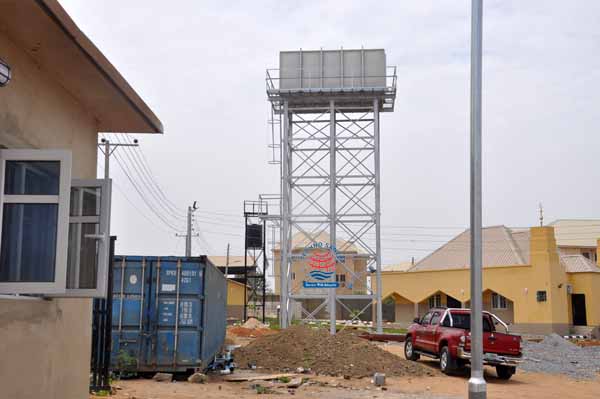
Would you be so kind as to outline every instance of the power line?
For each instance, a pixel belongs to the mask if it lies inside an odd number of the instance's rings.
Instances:
[[[161,197],[163,198],[167,205],[169,205],[175,212],[183,214],[183,213],[169,198],[162,189],[160,185],[151,170],[149,163],[146,158],[141,146],[139,147],[135,147],[134,155],[138,158],[143,169],[158,192]],[[123,134],[124,138],[127,142],[133,142],[129,134]]]
[[[175,232],[183,230],[178,228],[164,217],[159,210],[158,210],[151,204],[138,186],[138,185],[128,172],[129,168],[124,166],[119,156],[115,152],[114,156],[117,163],[141,198],[142,200],[154,214],[157,217],[167,226]]]
[[[185,221],[185,218],[170,208],[153,187],[150,178],[141,171],[141,167],[138,161],[134,158],[132,150],[128,147],[125,147],[125,154],[129,162],[128,167],[129,171],[129,164],[135,173],[139,178],[140,187],[146,189],[141,191],[146,191],[155,199],[158,206],[173,218],[181,221]],[[120,145],[122,143],[118,135],[116,135],[117,141]],[[123,157],[121,162],[127,163]]]

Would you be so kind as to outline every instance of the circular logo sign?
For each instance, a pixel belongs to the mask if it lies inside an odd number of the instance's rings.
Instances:
[[[130,284],[134,285],[136,284],[138,280],[137,275],[133,274],[131,276],[130,274],[129,280]]]

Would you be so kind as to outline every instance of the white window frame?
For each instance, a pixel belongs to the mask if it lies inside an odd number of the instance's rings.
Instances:
[[[442,301],[441,294],[433,294],[435,295],[431,295],[428,299],[428,304],[430,309],[442,307]],[[432,302],[434,306],[431,306]],[[438,300],[439,297],[439,302]]]
[[[66,289],[67,259],[67,250],[69,219],[70,191],[71,183],[71,152],[67,150],[43,150],[21,149],[0,149],[0,238],[2,231],[2,223],[4,204],[12,203],[46,204],[51,203],[58,204],[56,239],[54,281],[50,282],[0,282],[0,294],[43,294],[64,293]],[[7,161],[56,161],[60,163],[59,187],[59,195],[5,195],[4,190],[6,165]]]
[[[492,293],[491,300],[491,308],[497,310],[504,310],[508,308],[507,299],[507,298],[497,293]],[[503,305],[501,304],[504,303]]]
[[[88,237],[99,241],[97,265],[96,288],[91,289],[87,288],[83,289],[79,288],[67,288],[68,275],[65,284],[66,292],[59,296],[68,297],[93,297],[102,298],[106,297],[108,286],[108,268],[110,260],[110,238],[109,233],[111,202],[111,194],[112,184],[111,180],[97,179],[72,179],[71,188],[100,188],[101,194],[100,215],[96,216],[69,216],[69,224],[74,223],[99,223],[99,234]],[[82,247],[78,236],[78,248]],[[77,264],[77,276],[79,273],[80,268]],[[83,201],[80,201],[81,206]]]

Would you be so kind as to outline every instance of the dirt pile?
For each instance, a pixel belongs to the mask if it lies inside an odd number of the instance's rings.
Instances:
[[[270,328],[266,325],[262,323],[257,319],[253,317],[251,317],[241,326],[248,329],[267,329]]]
[[[265,328],[252,329],[240,326],[227,327],[227,334],[232,336],[239,337],[251,337],[251,338],[264,336],[265,335],[271,335],[276,333],[276,331]]]
[[[370,377],[376,372],[384,373],[389,376],[403,376],[407,375],[416,376],[431,374],[430,370],[416,362],[410,362],[390,353],[363,339],[358,337],[359,331],[345,330],[332,337],[326,329],[316,329],[300,326],[295,326],[272,335],[262,336],[244,347],[237,349],[234,353],[236,363],[243,368],[252,363],[267,370],[276,371],[293,371],[300,367],[311,370],[318,374],[336,376],[346,376],[355,378]]]

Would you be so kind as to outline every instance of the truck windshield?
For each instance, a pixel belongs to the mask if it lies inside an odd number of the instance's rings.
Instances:
[[[453,327],[468,330],[470,330],[470,314],[466,313],[452,313]],[[493,331],[488,317],[483,316],[483,332],[489,332]]]

